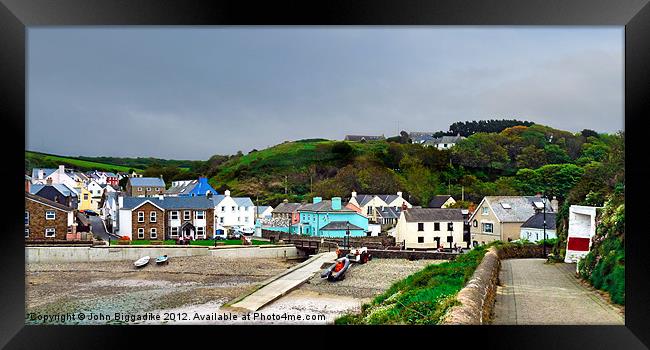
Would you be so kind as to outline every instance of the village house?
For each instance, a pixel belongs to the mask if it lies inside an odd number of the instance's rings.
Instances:
[[[70,188],[74,188],[76,186],[76,182],[65,169],[65,165],[59,165],[58,169],[44,168],[34,168],[32,171],[32,176],[31,176],[33,184],[47,184],[48,178],[52,184],[64,184]]]
[[[434,136],[433,138],[434,133],[432,132],[408,132],[408,136],[411,141],[411,143],[416,144],[423,144],[426,142],[430,142],[434,140]]]
[[[119,192],[104,192],[101,199],[99,213],[104,221],[109,232],[115,232],[118,227],[118,198]]]
[[[485,196],[469,219],[470,227],[470,232],[473,245],[483,244],[487,244],[495,240],[508,241],[519,239],[521,234],[521,225],[537,212],[541,212],[544,208],[544,203],[542,198],[537,196]],[[551,200],[546,205],[546,212],[557,212],[557,200]]]
[[[429,203],[429,207],[432,208],[448,208],[457,202],[454,199],[451,195],[437,195],[433,197]]]
[[[320,197],[313,197],[313,203],[304,205],[298,209],[300,221],[297,233],[321,237],[346,237],[348,229],[351,236],[365,236],[368,229],[368,218],[360,214],[355,211],[342,206],[341,197],[334,197],[330,200],[324,200]]]
[[[257,210],[257,218],[270,218],[272,217],[273,207],[269,206],[258,206],[256,210]]]
[[[464,241],[464,221],[461,209],[425,208],[412,208],[402,212],[399,219],[396,230],[396,243],[401,244],[406,249],[436,249],[442,246],[446,248],[453,248],[454,244],[463,247],[467,247],[469,243]]]
[[[127,236],[133,239],[161,240],[166,239],[176,239],[181,236],[193,239],[206,239],[214,237],[213,222],[214,209],[212,201],[206,197],[165,197],[161,195],[157,197],[118,197],[119,215],[119,228],[117,232],[121,236]]]
[[[76,235],[76,220],[74,208],[64,205],[36,195],[25,192],[25,239],[36,240],[66,240],[67,235]]]
[[[303,204],[299,203],[290,203],[285,200],[285,201],[279,204],[276,208],[272,210],[271,215],[273,219],[289,221],[292,225],[300,222],[300,219],[299,215],[298,210]],[[284,226],[288,225],[287,222]]]
[[[49,178],[46,185],[36,184],[31,185],[30,189],[30,193],[50,200],[74,209],[78,209],[78,195],[75,190],[63,184],[53,184],[51,178]]]
[[[92,193],[85,187],[81,187],[76,190],[79,192],[78,210],[97,210],[96,202],[92,200]]]
[[[455,136],[443,136],[439,138],[435,138],[429,141],[423,143],[424,146],[432,146],[440,150],[448,149],[452,147],[461,140],[466,138],[458,134]]]
[[[371,223],[379,223],[383,217],[380,213],[384,208],[389,207],[400,210],[413,207],[412,205],[402,197],[402,192],[397,191],[396,195],[386,194],[359,194],[355,191],[352,191],[349,203],[361,209],[361,213],[368,218]]]
[[[556,231],[556,213],[546,213],[546,220],[544,220],[544,213],[538,212],[532,216],[525,222],[521,225],[520,234],[520,239],[524,239],[533,242],[543,241],[544,237],[544,221],[546,221],[546,239],[552,239],[557,238]]]
[[[126,187],[126,193],[130,196],[136,197],[141,196],[147,197],[148,196],[155,196],[164,194],[165,189],[166,187],[162,177],[158,178],[154,177],[131,177],[128,181]]]
[[[385,139],[384,135],[377,136],[365,135],[346,135],[344,139],[344,141],[352,141],[359,142],[376,141],[385,140]]]
[[[243,229],[253,231],[255,224],[255,207],[252,201],[249,197],[230,197],[230,190],[226,190],[223,195],[216,195],[212,196],[214,212],[216,235],[222,236],[226,235],[231,231],[239,229]]]
[[[218,195],[217,191],[208,183],[208,179],[205,177],[199,177],[199,180],[189,180],[173,181],[171,187],[165,191],[165,196],[197,196]]]

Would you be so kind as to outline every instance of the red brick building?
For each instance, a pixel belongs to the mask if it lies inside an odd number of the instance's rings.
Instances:
[[[59,240],[66,240],[66,235],[72,235],[76,234],[76,218],[74,209],[60,204],[42,197],[25,192],[25,239],[50,241]]]

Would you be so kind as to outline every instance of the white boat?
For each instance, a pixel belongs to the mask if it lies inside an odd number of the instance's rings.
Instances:
[[[150,256],[145,256],[139,259],[134,262],[134,266],[137,267],[135,268],[142,267],[148,264],[150,260]]]

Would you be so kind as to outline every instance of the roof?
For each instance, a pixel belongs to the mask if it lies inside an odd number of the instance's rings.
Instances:
[[[69,207],[50,200],[46,198],[42,197],[26,192],[25,193],[25,197],[30,199],[44,204],[67,212],[71,212],[74,211],[74,208]]]
[[[205,195],[209,192],[208,191],[212,193],[213,195],[218,193],[217,192],[208,182],[206,177],[201,177],[197,180],[192,181],[193,185],[191,189],[189,188],[187,189],[187,193],[195,195]]]
[[[412,142],[413,143],[422,143],[428,141],[430,141],[434,139],[433,134],[435,133],[431,132],[408,132],[408,135]]]
[[[446,135],[439,138],[434,138],[431,142],[431,143],[438,144],[445,144],[456,143],[461,140],[465,138],[459,134],[458,135],[452,136],[448,136]]]
[[[261,214],[269,208],[271,208],[272,211],[273,209],[269,206],[258,206],[257,209],[257,214]]]
[[[451,198],[451,195],[437,195],[433,197],[433,198],[429,203],[429,207],[434,208],[441,208],[444,203],[450,198]]]
[[[273,213],[293,213],[297,211],[303,204],[299,203],[287,203],[283,202],[278,205],[274,210],[273,208]]]
[[[57,170],[58,169],[46,168],[33,168],[32,173],[32,178],[35,179],[39,179],[38,173],[41,169],[42,170],[44,171],[44,175],[43,178],[45,178],[47,177]]]
[[[177,186],[173,186],[169,188],[169,189],[165,191],[165,194],[172,195],[177,194],[175,195],[182,194],[187,194],[191,192],[193,188],[197,185],[197,180],[193,180],[188,183],[183,183]]]
[[[373,140],[383,140],[386,138],[382,135],[346,135],[344,140],[347,141],[360,141],[364,140],[368,141]]]
[[[463,221],[463,217],[461,209],[454,209],[432,208],[412,208],[404,211],[406,222],[421,222],[444,221]]]
[[[235,202],[238,206],[249,207],[254,205],[252,201],[249,197],[231,197]],[[215,195],[213,196],[212,197],[213,205],[216,206],[228,196],[222,195]]]
[[[360,227],[348,222],[349,221],[331,221],[331,222],[321,228],[321,230],[347,230],[349,223],[349,229],[352,230],[361,230],[363,231],[364,229]]]
[[[379,215],[383,218],[388,219],[399,218],[401,211],[401,209],[396,209],[392,207],[385,207],[382,209],[377,209]]]
[[[543,229],[544,217],[544,213],[537,213],[532,216],[525,222],[520,226],[523,228],[528,228]],[[546,228],[549,230],[556,230],[556,213],[550,213],[546,212]]]
[[[200,196],[195,197],[163,197],[162,201],[159,197],[124,197],[122,209],[133,209],[145,202],[149,201],[158,206],[166,210],[177,209],[207,209],[214,208],[213,202],[208,198]]]
[[[378,194],[376,196],[383,200],[386,204],[389,204],[395,200],[399,198],[399,196],[398,195],[386,194]]]
[[[331,200],[323,200],[317,203],[305,204],[297,210],[302,211],[325,212],[351,212],[356,213],[356,211],[345,207],[341,204],[341,209],[337,210],[332,209],[332,204]]]
[[[71,197],[76,197],[78,196],[76,191],[75,190],[70,188],[64,184],[53,184],[49,185],[37,184],[33,184],[30,188],[30,193],[32,194],[36,194],[44,188],[49,186],[55,189],[64,196],[66,197],[73,196]]]
[[[378,197],[387,204],[389,204],[395,200],[399,198],[399,196],[398,195],[388,194],[357,194],[355,198],[356,198],[357,204],[358,202],[361,207],[365,205],[369,202],[376,196]]]
[[[165,183],[164,182],[161,178],[155,177],[147,177],[133,178],[133,177],[128,179],[131,184],[131,186],[148,187],[165,187]]]
[[[534,202],[542,203],[542,198],[534,196],[486,196],[484,199],[488,204],[498,219],[502,222],[526,222],[530,217],[536,213]],[[547,202],[546,208],[547,214],[554,211]],[[474,215],[480,215],[478,211]]]
[[[116,177],[118,176],[114,173],[110,172],[105,172],[104,174],[108,177]]]

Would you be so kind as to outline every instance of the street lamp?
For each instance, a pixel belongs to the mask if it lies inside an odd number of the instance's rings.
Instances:
[[[347,221],[346,236],[346,248],[350,249],[350,225],[349,221]]]

